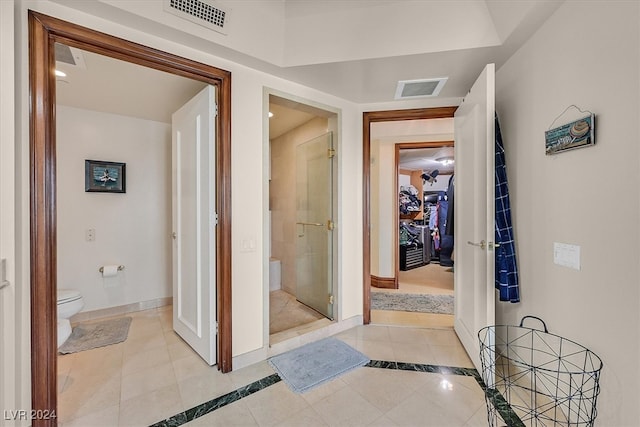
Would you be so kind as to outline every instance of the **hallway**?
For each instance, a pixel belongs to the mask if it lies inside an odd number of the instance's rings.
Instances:
[[[418,268],[399,272],[399,289],[387,289],[371,287],[371,292],[378,292],[412,294],[454,295],[453,268],[441,266],[437,263],[431,263]],[[376,310],[371,310],[371,320],[372,324],[437,328],[453,328],[453,315],[414,312],[406,311]]]

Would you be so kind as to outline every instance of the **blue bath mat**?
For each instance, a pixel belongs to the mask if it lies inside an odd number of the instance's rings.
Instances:
[[[268,359],[270,364],[292,391],[299,393],[303,393],[356,368],[363,366],[369,362],[369,358],[345,343],[335,338],[328,338],[305,345],[301,347]]]

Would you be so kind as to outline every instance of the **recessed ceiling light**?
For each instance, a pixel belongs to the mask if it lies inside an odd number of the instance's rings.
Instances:
[[[454,164],[454,159],[451,157],[444,157],[442,158],[437,159],[435,160],[439,162],[444,166],[448,166]]]
[[[269,112],[268,115],[269,118],[271,118],[275,115],[271,112]]]
[[[55,75],[59,77],[66,77],[66,73],[63,72],[63,71],[56,69],[55,71]]]

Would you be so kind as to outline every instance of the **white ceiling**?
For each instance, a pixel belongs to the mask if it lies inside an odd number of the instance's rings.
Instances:
[[[106,0],[91,2],[53,0],[71,7],[102,15],[210,52],[358,103],[392,102],[398,80],[443,77],[449,78],[438,98],[442,105],[457,105],[486,63],[495,62],[499,67],[547,19],[564,0],[459,0],[455,1],[433,0],[244,0],[240,2],[217,2],[232,11],[232,23],[226,36],[164,12],[161,1],[125,2]],[[172,113],[205,86],[204,83],[83,51],[86,68],[57,64],[68,76],[58,80],[56,101],[60,104],[170,123]],[[319,115],[293,103],[277,102],[272,108],[275,116],[269,120],[271,139]],[[417,136],[403,135],[406,141],[417,141]]]
[[[272,0],[214,1],[230,11],[228,34],[224,35],[165,12],[161,0],[137,1],[100,0],[89,2],[66,0],[52,0],[73,8],[112,19],[146,32],[297,82],[357,103],[376,103],[393,101],[397,81],[441,77],[449,78],[438,98],[456,106],[486,64],[494,62],[498,68],[548,19],[564,0],[413,0]]]
[[[329,118],[336,117],[336,113],[294,100],[285,98],[271,94],[269,97],[269,112],[273,113],[273,117],[269,118],[269,139],[271,140],[278,137],[295,128],[300,126],[313,119],[319,117]]]
[[[453,173],[454,165],[446,166],[436,160],[446,158],[454,158],[453,142],[454,122],[452,118],[437,119],[382,122],[375,122],[371,124],[371,140],[373,144],[386,144],[431,142],[450,143],[443,147],[425,148],[404,148],[399,151],[398,168],[414,171],[419,170],[428,171],[439,170],[440,175]]]
[[[498,68],[522,45],[557,8],[564,0],[416,0],[373,1],[363,0],[340,1],[328,0],[285,0],[285,22],[284,59],[281,65],[283,73],[297,81],[358,103],[392,102],[398,80],[449,77],[439,97],[460,99],[466,94],[477,76],[487,63],[496,63]]]
[[[60,62],[56,62],[56,68],[65,72],[67,77],[57,77],[56,96],[56,103],[63,105],[163,122],[171,124],[171,115],[187,101],[206,86],[206,83],[197,81],[85,51],[74,49],[84,60],[84,66],[74,66]]]
[[[316,117],[316,116],[310,113],[290,108],[276,104],[270,103],[269,110],[274,115],[269,120],[269,139],[271,140],[276,138],[295,128],[300,126]]]
[[[171,115],[207,85],[205,83],[78,49],[72,48],[71,50],[79,65],[75,66],[64,62],[57,61],[56,69],[65,72],[66,76],[57,78],[56,104],[157,121],[171,124]],[[269,109],[274,115],[269,121],[269,138],[273,139],[319,116],[328,118],[332,113],[294,101],[271,95]]]
[[[414,171],[419,170],[431,172],[438,170],[440,175],[448,174],[452,174],[454,170],[454,165],[444,166],[438,159],[448,158],[453,160],[454,156],[454,147],[439,147],[437,148],[417,148],[401,149],[399,153],[399,160],[398,164],[399,168]]]

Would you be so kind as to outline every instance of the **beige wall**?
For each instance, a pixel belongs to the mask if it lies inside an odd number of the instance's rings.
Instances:
[[[395,261],[396,245],[394,241],[394,215],[397,197],[397,192],[394,187],[395,159],[395,144],[391,142],[384,143],[376,139],[371,142],[372,149],[371,154],[372,160],[376,167],[371,169],[371,259],[371,274],[383,278],[395,278]]]
[[[515,325],[524,314],[538,315],[546,321],[551,332],[579,342],[599,355],[604,363],[596,424],[604,426],[640,426],[640,354],[639,347],[640,325],[640,273],[639,144],[639,3],[623,1],[594,1],[590,2],[566,2],[512,58],[498,70],[496,102],[504,138],[519,261],[522,300],[520,304],[497,303],[497,323]],[[544,134],[556,117],[571,103],[596,114],[596,146],[550,156],[545,155]],[[581,270],[577,271],[553,264],[553,242],[569,243],[581,246]]]
[[[282,289],[294,295],[296,294],[296,242],[297,238],[296,217],[296,147],[301,144],[328,132],[328,119],[317,117],[277,138],[271,140],[271,170],[270,195],[271,221],[271,257],[281,259]]]

